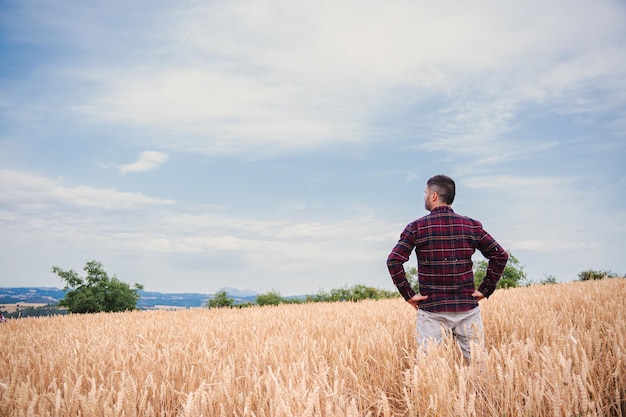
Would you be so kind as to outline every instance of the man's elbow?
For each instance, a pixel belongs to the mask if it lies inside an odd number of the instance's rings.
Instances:
[[[402,263],[401,262],[398,255],[395,251],[395,250],[390,252],[387,258],[387,265],[396,264]]]
[[[494,265],[498,265],[503,269],[505,268],[508,262],[509,256],[509,254],[505,251],[503,251],[495,257],[493,258],[494,264]]]
[[[387,266],[390,271],[394,270],[394,269],[401,263],[396,260],[391,258],[391,255],[387,260]]]
[[[398,270],[402,269],[403,271],[403,267],[404,261],[400,260],[393,252],[388,256],[387,261],[387,267],[390,273],[395,274]]]

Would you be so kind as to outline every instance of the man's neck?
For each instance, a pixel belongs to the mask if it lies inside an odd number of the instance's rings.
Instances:
[[[440,204],[442,203],[435,205],[431,210],[431,212],[436,210],[437,209],[443,207],[451,208],[451,205],[447,204]]]

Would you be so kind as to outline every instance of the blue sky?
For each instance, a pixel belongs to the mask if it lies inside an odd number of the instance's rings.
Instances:
[[[447,173],[458,182],[454,211],[475,218],[520,260],[532,281],[554,276],[560,281],[576,280],[578,272],[591,268],[626,273],[626,168],[626,6],[620,1],[435,2],[291,1],[10,1],[0,1],[0,286],[63,286],[51,266],[80,271],[88,260],[98,259],[110,274],[151,291],[212,292],[225,286],[291,295],[358,284],[393,289],[384,261],[407,223],[426,214],[422,199],[425,181],[434,174]]]

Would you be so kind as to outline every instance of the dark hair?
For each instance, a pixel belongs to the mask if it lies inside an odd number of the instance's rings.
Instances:
[[[427,182],[427,187],[432,189],[437,192],[437,193],[444,203],[449,205],[453,203],[455,196],[455,183],[453,179],[445,175],[437,175],[430,178]]]

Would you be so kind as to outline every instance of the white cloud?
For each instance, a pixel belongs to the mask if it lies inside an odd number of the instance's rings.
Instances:
[[[0,171],[0,187],[3,191],[0,197],[0,205],[6,205],[23,208],[48,210],[52,208],[72,207],[79,208],[117,211],[136,210],[148,207],[165,206],[175,204],[173,200],[149,197],[141,193],[124,192],[109,188],[98,188],[85,185],[71,186],[64,185],[62,178],[53,179],[26,172],[4,169]]]
[[[525,2],[523,6],[491,1],[478,5],[452,5],[402,1],[383,4],[356,2],[319,2],[313,6],[303,2],[276,1],[260,4],[238,1],[195,6],[168,14],[152,48],[143,48],[140,57],[123,51],[124,68],[81,69],[93,88],[76,109],[104,123],[138,126],[170,135],[156,139],[158,146],[205,152],[254,152],[358,142],[371,133],[371,115],[382,111],[405,112],[417,104],[445,99],[446,105],[427,105],[427,111],[416,110],[415,120],[438,121],[423,134],[430,138],[425,148],[433,150],[461,144],[460,150],[489,147],[499,135],[509,130],[512,117],[527,103],[542,103],[548,111],[576,111],[589,93],[598,88],[615,97],[623,96],[624,88],[615,82],[626,76],[625,51],[618,44],[624,35],[624,10],[611,2],[552,2]],[[142,29],[153,33],[152,20]]]
[[[52,179],[29,173],[9,170],[0,170],[0,188],[4,189],[0,201],[0,221],[22,230],[27,236],[29,227],[46,230],[50,233],[93,236],[103,241],[110,241],[117,250],[145,250],[151,252],[176,253],[195,253],[207,251],[241,251],[244,255],[248,253],[283,253],[300,244],[313,249],[317,259],[331,247],[341,248],[348,230],[359,231],[359,240],[376,241],[388,226],[369,215],[328,222],[247,219],[223,214],[224,208],[199,208],[175,206],[172,200],[149,197],[139,193],[122,192],[112,189],[84,186],[65,186],[62,179]],[[308,253],[301,252],[298,256],[303,264],[310,258]],[[120,217],[120,211],[127,211],[125,215]],[[200,215],[193,210],[201,211]]]
[[[238,1],[180,4],[160,3],[126,6],[122,17],[117,2],[101,2],[87,8],[78,1],[62,13],[71,17],[62,26],[58,22],[58,6],[52,4],[36,8],[24,6],[13,29],[21,40],[69,45],[79,58],[43,65],[30,77],[6,87],[6,113],[15,118],[79,118],[98,125],[129,130],[124,140],[146,142],[147,135],[152,146],[193,152],[255,155],[341,145],[398,142],[427,151],[447,151],[475,155],[497,148],[498,157],[476,160],[476,164],[494,164],[516,158],[520,151],[535,147],[501,139],[515,128],[516,116],[530,104],[543,105],[542,112],[566,114],[612,110],[624,105],[626,68],[624,8],[612,1],[590,2],[557,0],[548,4],[536,0],[517,5],[493,1],[476,4],[458,4],[400,0],[387,3],[321,1],[313,5],[302,1],[273,0],[257,3]],[[121,168],[125,172],[135,172],[156,166],[141,160]],[[50,93],[50,84],[62,89],[64,94]],[[30,119],[29,127],[43,124]]]
[[[14,243],[11,251],[28,249],[34,252],[43,251],[50,257],[62,260],[82,254],[89,259],[96,258],[100,260],[115,259],[118,264],[125,258],[134,259],[129,268],[136,268],[141,260],[151,259],[160,265],[170,259],[208,259],[204,270],[194,270],[189,277],[204,273],[215,277],[220,287],[229,282],[263,291],[269,283],[254,281],[255,277],[273,277],[271,286],[292,293],[303,290],[315,291],[318,286],[328,288],[354,280],[363,281],[354,271],[354,265],[372,265],[374,269],[379,268],[382,282],[391,285],[386,276],[384,260],[391,242],[380,238],[389,236],[389,225],[370,216],[361,216],[324,222],[312,222],[292,220],[258,220],[228,214],[221,208],[172,207],[169,200],[150,199],[140,195],[86,187],[64,187],[61,181],[20,173],[2,171],[2,178],[7,180],[0,185],[9,192],[0,203],[0,226],[6,239]],[[313,279],[309,284],[294,282],[280,285],[279,281],[288,276]],[[360,242],[358,250],[345,251],[345,240],[348,233],[351,239]],[[125,212],[114,211],[123,199],[127,203]],[[227,274],[220,273],[224,259],[228,264]],[[178,284],[162,282],[161,287],[172,288]],[[163,278],[153,277],[152,285]],[[129,275],[116,267],[116,273]],[[6,188],[7,182],[14,182],[14,186]],[[394,227],[393,239],[398,238]],[[338,282],[338,276],[347,278]]]
[[[589,181],[585,177],[531,176],[494,175],[469,177],[462,181],[462,186],[470,189],[476,202],[476,210],[480,210],[480,219],[489,224],[497,231],[496,235],[506,235],[505,245],[516,251],[521,250],[539,253],[572,252],[584,253],[584,251],[600,248],[605,244],[600,237],[614,229],[622,214],[611,218],[599,215],[589,219],[590,213],[599,212],[595,201],[589,198],[589,191],[585,185]],[[598,189],[593,192],[601,195],[603,191]],[[598,233],[589,233],[590,227]]]
[[[137,161],[132,163],[120,166],[120,173],[125,174],[131,172],[144,172],[153,170],[157,168],[164,163],[169,159],[169,155],[165,153],[161,152],[153,151],[145,151],[141,153]]]

